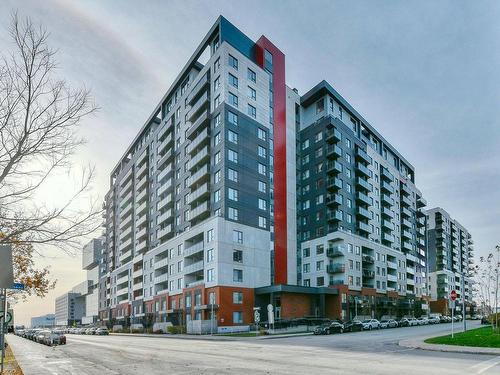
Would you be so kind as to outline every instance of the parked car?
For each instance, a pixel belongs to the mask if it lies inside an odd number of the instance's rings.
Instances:
[[[51,333],[51,331],[47,330],[40,330],[42,331],[38,331],[35,337],[35,341],[38,343],[45,343],[48,337],[50,337]]]
[[[453,317],[457,319],[457,321],[461,321],[463,320],[463,316],[459,314],[457,315],[456,315]]]
[[[392,319],[385,319],[380,321],[380,327],[383,328],[394,328],[398,327],[398,323],[396,320]]]
[[[363,329],[365,330],[380,329],[380,322],[376,319],[367,319],[362,322],[363,324]]]
[[[427,317],[421,317],[417,319],[418,325],[428,325],[429,323],[429,321]]]
[[[109,332],[107,328],[103,327],[101,328],[96,329],[95,334],[96,335],[109,335]]]
[[[94,335],[97,328],[94,327],[86,329],[85,334],[88,335]]]
[[[429,320],[429,324],[436,324],[440,323],[440,317],[438,316],[434,316],[427,319]]]
[[[344,328],[343,324],[342,324],[337,321],[331,321],[333,322],[323,324],[315,328],[313,332],[316,335],[321,335],[326,334],[326,335],[334,333],[343,333],[344,329]]]
[[[362,331],[363,329],[363,323],[359,320],[352,320],[345,323],[344,324],[344,331],[347,332],[351,332]]]
[[[491,323],[488,318],[487,316],[483,316],[481,319],[481,324],[491,324]]]
[[[46,344],[49,345],[65,345],[66,343],[66,337],[64,331],[60,330],[54,330],[51,334],[50,339],[50,343]]]

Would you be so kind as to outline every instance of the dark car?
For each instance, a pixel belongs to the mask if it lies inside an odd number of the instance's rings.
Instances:
[[[344,328],[343,324],[342,324],[337,321],[332,321],[332,322],[324,324],[321,325],[315,328],[313,332],[315,335],[319,335],[337,333],[343,333],[344,329]]]
[[[344,331],[347,332],[351,332],[362,331],[363,329],[363,325],[361,321],[359,320],[353,320],[346,322],[344,325]]]
[[[488,318],[487,316],[483,316],[481,319],[481,324],[491,324],[491,323]]]

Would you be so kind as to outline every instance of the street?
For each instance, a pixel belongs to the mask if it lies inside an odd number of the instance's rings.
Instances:
[[[306,336],[272,339],[236,338],[211,339],[207,338],[178,338],[170,336],[139,337],[121,336],[82,336],[68,335],[68,345],[53,348],[45,346],[11,335],[8,339],[25,375],[64,374],[149,374],[227,374],[243,373],[262,374],[394,374],[418,369],[420,373],[435,374],[451,373],[460,374],[498,374],[500,370],[500,360],[498,356],[435,352],[398,347],[399,340],[415,337],[445,334],[451,329],[449,324],[434,325],[325,336]],[[479,324],[475,322],[470,325],[474,327]]]

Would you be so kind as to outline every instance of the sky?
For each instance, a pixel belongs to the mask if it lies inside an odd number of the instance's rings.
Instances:
[[[88,142],[75,157],[75,166],[94,164],[98,172],[91,192],[102,199],[109,186],[109,173],[218,16],[222,14],[255,41],[264,34],[286,54],[286,83],[303,94],[325,78],[416,168],[416,183],[431,207],[441,206],[470,231],[475,242],[476,257],[487,254],[500,242],[500,79],[500,2],[496,1],[348,1],[156,1],[44,0],[0,0],[0,54],[11,49],[7,28],[10,13],[14,10],[44,25],[50,33],[49,45],[58,50],[58,76],[66,79],[71,85],[89,87],[100,110],[82,123],[80,131]],[[50,265],[58,286],[45,299],[33,298],[16,306],[16,321],[27,324],[31,316],[54,312],[54,299],[85,279],[80,254],[68,255],[52,249],[43,249],[45,257],[36,259],[41,266]],[[71,191],[71,186],[60,175],[48,182],[40,195],[56,206],[58,199]]]

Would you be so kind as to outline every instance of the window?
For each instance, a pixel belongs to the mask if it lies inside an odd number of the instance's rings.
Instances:
[[[219,183],[221,179],[221,172],[219,169],[216,173],[215,171],[214,178],[214,183]]]
[[[229,104],[234,105],[232,106],[238,107],[238,97],[232,93],[230,92],[229,91],[228,98]]]
[[[220,126],[221,122],[221,114],[219,113],[215,116],[214,123],[214,127],[216,127]]]
[[[264,164],[258,163],[258,170],[259,174],[266,175],[266,166]]]
[[[309,257],[310,255],[310,248],[304,248],[303,251],[303,257]]]
[[[233,201],[238,201],[238,190],[232,188],[228,188],[228,198]]]
[[[237,230],[233,230],[233,242],[240,243],[238,244],[243,244],[243,232]]]
[[[322,137],[323,133],[322,132],[318,132],[315,136],[315,142],[318,142],[322,140],[324,138]]]
[[[320,271],[323,270],[324,266],[324,261],[317,261],[316,264],[316,271]]]
[[[353,268],[353,263],[354,265],[353,260],[349,259],[348,261],[349,269],[352,270]]]
[[[247,87],[247,91],[248,97],[249,97],[254,100],[256,100],[256,90],[249,86]]]
[[[219,144],[221,141],[221,139],[220,132],[216,134],[214,138],[214,144],[215,146]]]
[[[243,293],[241,292],[233,292],[233,304],[242,304],[243,302]]]
[[[217,108],[220,104],[220,95],[216,95],[218,96],[214,99],[214,108]]]
[[[256,73],[252,70],[249,68],[247,70],[247,76],[248,80],[249,80],[255,83],[256,81]]]
[[[228,170],[228,178],[229,180],[234,182],[238,182],[238,171],[234,170],[230,168]]]
[[[238,134],[230,130],[228,130],[228,138],[229,142],[236,144],[238,143]]]
[[[309,273],[310,271],[310,265],[311,264],[307,263],[303,265],[303,273]]]
[[[236,163],[238,163],[238,153],[232,150],[228,150],[228,157],[229,161]]]
[[[310,279],[304,279],[303,284],[304,286],[309,287],[310,285]]]
[[[265,141],[266,139],[266,133],[264,129],[258,128],[258,138]]]
[[[238,70],[238,60],[230,54],[229,54],[228,58],[228,62],[229,66],[230,66]]]
[[[249,104],[248,105],[247,110],[247,114],[253,118],[256,118],[256,108],[253,106]]]
[[[263,199],[259,198],[258,201],[258,205],[259,209],[263,210],[267,210],[267,201]]]
[[[218,59],[214,62],[214,72],[217,72],[219,70],[220,66],[220,58],[216,58]]]
[[[258,155],[261,157],[265,158],[266,156],[266,148],[263,147],[259,145],[258,148]]]
[[[233,313],[233,324],[242,324],[243,322],[243,313],[240,311],[236,311],[234,312]]]
[[[322,275],[321,277],[317,277],[317,284],[318,288],[320,286],[324,286],[324,278]]]
[[[243,251],[241,250],[233,250],[233,261],[235,262],[242,263],[243,261]]]
[[[324,253],[324,245],[322,244],[318,245],[316,247],[316,254],[319,255]]]
[[[206,255],[207,261],[208,262],[210,262],[214,260],[214,250],[212,249],[208,249],[207,252],[207,257]]]
[[[234,220],[238,220],[238,210],[235,208],[229,207],[228,209],[228,213],[229,219]]]
[[[316,114],[318,114],[324,111],[324,97],[316,102]]]
[[[230,72],[229,74],[229,78],[228,80],[230,85],[236,88],[238,88],[238,78],[233,75]]]
[[[267,226],[267,219],[265,217],[259,216],[258,221],[258,226],[261,228],[266,228]]]
[[[234,113],[230,111],[228,111],[228,121],[229,123],[234,125],[238,125],[238,118],[237,114]]]
[[[233,282],[243,282],[243,270],[237,269],[233,269]]]
[[[302,150],[307,149],[309,146],[309,139],[306,139],[306,140],[302,142],[301,146]]]
[[[207,272],[207,282],[213,282],[215,278],[214,277],[214,269],[208,269]]]
[[[258,181],[258,188],[259,192],[266,193],[267,189],[267,185],[266,183],[262,181]]]
[[[221,154],[219,150],[214,156],[214,164],[216,164],[220,162],[221,160]]]
[[[220,86],[220,76],[218,76],[214,81],[214,91],[216,91]]]

